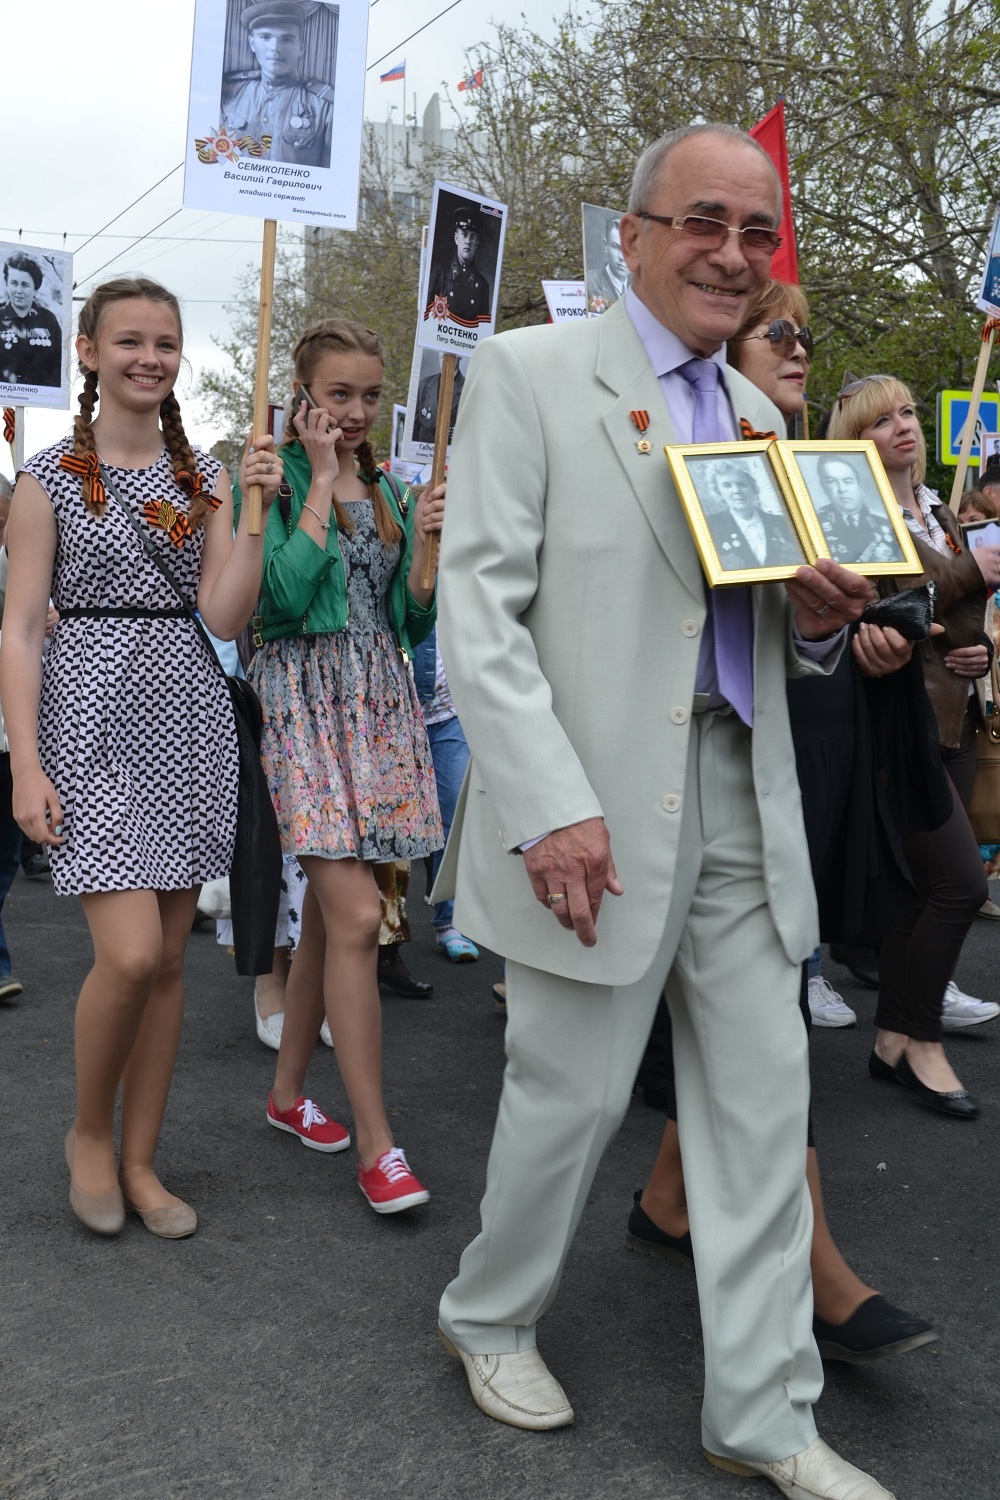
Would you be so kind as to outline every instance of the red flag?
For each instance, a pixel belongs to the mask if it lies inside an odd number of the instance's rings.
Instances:
[[[458,91],[464,91],[482,87],[483,83],[483,68],[479,68],[473,74],[459,82],[457,86]]]
[[[778,102],[749,132],[770,157],[778,172],[782,184],[783,210],[780,230],[783,242],[773,257],[771,268],[771,278],[796,285],[799,281],[795,233],[792,212],[788,155],[783,100]]]

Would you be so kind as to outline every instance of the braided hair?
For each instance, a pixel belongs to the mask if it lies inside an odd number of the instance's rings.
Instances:
[[[300,338],[293,351],[293,365],[295,377],[301,385],[310,385],[323,358],[330,353],[356,353],[375,358],[384,365],[383,347],[378,335],[361,323],[339,318],[330,318],[310,326]],[[366,439],[355,452],[361,480],[366,484],[373,504],[376,529],[382,542],[389,546],[400,543],[402,533],[383,494],[379,479],[379,471],[372,445]],[[353,525],[343,505],[333,496],[333,509],[338,531],[353,532]],[[290,423],[286,444],[297,440],[297,435]]]
[[[160,405],[160,422],[177,484],[193,499],[187,518],[193,528],[201,525],[212,508],[208,497],[203,496],[198,483],[197,462],[184,430],[177,400],[172,391]],[[140,299],[165,305],[173,312],[181,338],[182,328],[179,304],[174,294],[149,278],[116,278],[95,288],[80,312],[78,330],[91,344],[95,343],[103,315],[108,307],[119,300]],[[84,384],[79,399],[80,413],[75,417],[73,426],[74,454],[81,458],[97,452],[91,423],[99,397],[98,373],[79,360],[79,367],[84,376]],[[89,512],[99,516],[104,514],[106,504],[99,482],[89,475],[82,479],[84,504]]]

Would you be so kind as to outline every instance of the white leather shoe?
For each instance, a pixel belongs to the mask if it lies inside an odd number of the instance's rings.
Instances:
[[[257,989],[254,985],[254,1008],[257,1034],[260,1041],[265,1045],[275,1051],[279,1051],[283,1024],[284,1012],[279,1012],[264,1018],[260,1014],[257,1002]]]
[[[458,1348],[439,1328],[439,1334],[446,1349],[463,1363],[475,1402],[485,1414],[503,1423],[530,1430],[546,1430],[572,1424],[574,1413],[562,1388],[549,1371],[535,1348],[512,1354],[471,1354]]]
[[[711,1463],[726,1471],[743,1476],[758,1474],[769,1479],[790,1500],[895,1500],[894,1496],[869,1475],[858,1469],[839,1456],[818,1437],[804,1450],[786,1459],[772,1462],[757,1462],[717,1456],[705,1451],[705,1455]]]

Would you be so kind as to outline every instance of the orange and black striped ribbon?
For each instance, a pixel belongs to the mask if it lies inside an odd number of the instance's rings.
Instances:
[[[745,441],[776,439],[777,434],[773,431],[759,431],[753,428],[745,417],[740,417],[739,422],[741,439]]]
[[[166,531],[172,543],[180,548],[193,534],[186,515],[180,511],[167,499],[147,501],[143,508],[144,516],[150,524]]]
[[[100,461],[97,453],[92,452],[81,455],[73,454],[63,455],[59,460],[61,468],[89,482],[90,501],[94,504],[102,507],[106,502],[105,490],[100,477]]]
[[[4,441],[9,445],[13,445],[16,433],[16,418],[15,409],[11,407],[5,407],[3,410],[3,433]]]
[[[1000,333],[1000,318],[988,318],[982,327],[981,338],[982,342],[988,342],[992,334],[996,333]]]
[[[644,410],[632,410],[630,414],[631,419],[636,427],[640,432],[644,432],[649,428],[650,420],[648,411]]]
[[[203,473],[199,470],[193,477],[188,470],[178,470],[175,475],[175,479],[192,501],[203,500],[213,512],[218,509],[221,504],[221,499],[205,488],[205,481]]]

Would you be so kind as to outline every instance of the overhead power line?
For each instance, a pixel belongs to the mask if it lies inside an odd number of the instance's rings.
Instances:
[[[184,163],[180,162],[85,241],[73,251],[75,255],[85,248],[146,197],[171,176],[183,167]],[[459,5],[463,0],[452,0],[452,2],[366,68],[366,72],[370,72],[405,45]],[[177,209],[146,234],[138,236],[126,249],[116,254],[85,279],[92,280],[116,260],[121,258],[137,245],[151,238],[156,230],[179,214],[183,210]],[[371,0],[370,9],[380,1]]]
[[[140,235],[128,246],[123,250],[117,253],[91,273],[84,279],[91,281],[116,260],[121,258],[137,245],[147,239],[148,235]],[[182,212],[184,208],[178,208],[159,223],[150,234],[154,232]]]
[[[367,66],[366,73],[371,71],[390,56],[398,53],[399,49],[461,3],[461,0],[455,0],[441,11],[371,64]]]
[[[98,231],[87,239],[83,245],[76,247],[74,254],[78,253],[130,210],[145,198],[183,166],[183,161],[172,169],[137,198]]]
[[[202,236],[186,235],[161,236],[148,235],[144,237],[158,242],[197,243],[206,243]],[[82,231],[59,231],[34,228],[21,230],[24,235],[71,236],[85,233]],[[211,244],[236,244],[259,245],[260,241],[259,236],[255,238],[235,238],[211,237]],[[108,234],[100,232],[91,238],[99,237],[126,240],[133,238],[128,233]],[[8,231],[11,226],[0,226],[0,231]]]

